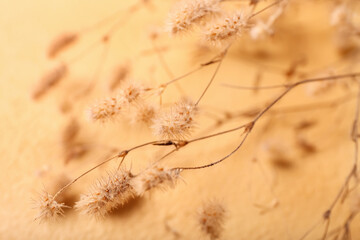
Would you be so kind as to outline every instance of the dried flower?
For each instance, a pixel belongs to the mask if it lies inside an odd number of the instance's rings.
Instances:
[[[63,78],[64,78],[67,73],[67,66],[63,63],[46,73],[44,75],[41,79],[39,84],[35,89],[33,93],[33,98],[36,99],[40,98],[40,97],[47,92],[50,88],[54,86]]]
[[[225,43],[234,41],[238,36],[240,36],[243,30],[247,25],[248,20],[249,16],[246,12],[242,11],[238,12],[224,15],[224,16],[214,23],[210,24],[208,28],[204,33],[204,37],[206,41],[216,45],[221,45]]]
[[[198,221],[200,225],[202,232],[209,236],[211,240],[217,239],[220,237],[221,233],[223,230],[223,226],[225,215],[225,210],[223,206],[219,203],[216,201],[211,201],[203,205],[198,214]]]
[[[160,113],[158,117],[154,119],[154,123],[152,127],[153,129],[154,135],[159,136],[164,139],[174,139],[183,138],[189,135],[194,126],[194,117],[197,112],[197,108],[193,102],[184,99],[176,103],[167,111]]]
[[[130,171],[121,170],[109,175],[107,178],[103,178],[99,180],[89,193],[81,195],[80,200],[76,203],[75,207],[80,211],[85,214],[89,214],[98,217],[102,217],[109,213],[114,209],[125,204],[129,200],[135,196],[132,180],[133,180],[133,176]]]
[[[181,33],[186,31],[190,29],[192,25],[197,23],[205,17],[211,14],[215,13],[219,11],[219,4],[220,0],[184,0],[177,2],[169,15],[168,20],[168,32],[175,34]]]
[[[176,182],[179,177],[180,171],[179,169],[170,169],[155,165],[152,166],[146,169],[135,178],[134,179],[134,188],[137,194],[142,196],[145,192],[150,190],[154,188],[164,188],[168,186],[173,188]]]
[[[36,206],[39,211],[38,215],[36,216],[35,220],[44,221],[52,220],[56,219],[64,214],[64,212],[63,208],[68,207],[63,203],[58,203],[54,198],[52,195],[45,191],[43,191],[43,192],[40,196],[40,198],[36,204]]]
[[[94,121],[99,121],[97,120],[103,121],[111,119],[121,112],[125,103],[125,99],[121,96],[116,96],[104,100],[101,102],[97,104],[93,105],[89,111],[89,115],[90,119]]]
[[[48,57],[51,58],[55,58],[59,53],[72,44],[78,39],[78,35],[76,33],[72,33],[68,32],[69,33],[63,33],[55,38],[51,43],[48,50]]]
[[[103,121],[107,120],[112,119],[121,113],[124,108],[135,102],[139,99],[144,90],[145,89],[141,86],[130,82],[120,90],[120,92],[116,96],[106,99],[99,103],[91,107],[89,111],[89,118],[94,121]]]

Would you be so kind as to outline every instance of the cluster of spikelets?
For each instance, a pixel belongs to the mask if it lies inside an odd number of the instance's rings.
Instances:
[[[225,218],[225,208],[218,202],[214,200],[206,203],[201,208],[198,213],[198,222],[202,232],[206,235],[212,240],[219,239],[223,230],[223,225]]]
[[[200,28],[204,41],[216,46],[226,46],[230,44],[243,34],[245,31],[249,30],[250,37],[255,40],[263,36],[273,34],[273,26],[275,22],[284,12],[284,10],[288,3],[288,0],[280,1],[273,12],[269,16],[267,19],[252,21],[252,17],[256,14],[252,14],[253,8],[243,8],[239,10],[233,11],[224,10],[221,5],[222,0],[179,0],[175,5],[173,9],[170,13],[167,22],[167,31],[173,35],[186,32],[192,29],[196,26]],[[258,1],[254,1],[250,3],[256,5]]]
[[[181,139],[190,134],[194,127],[195,123],[194,118],[197,113],[197,107],[190,99],[182,99],[168,108],[159,108],[147,101],[144,101],[144,93],[149,90],[141,86],[134,83],[130,83],[121,89],[119,93],[113,97],[106,99],[90,108],[89,113],[90,120],[103,122],[115,118],[126,112],[131,117],[131,121],[137,123],[137,122],[144,123],[151,127],[155,136],[159,137],[162,139]],[[129,108],[131,105],[132,109]]]
[[[242,30],[246,27],[249,18],[249,14],[246,14],[246,11],[238,12],[234,13],[223,10],[220,5],[221,0],[183,0],[177,2],[169,15],[167,22],[169,32],[174,35],[191,30],[195,26],[200,27],[204,36],[204,40],[208,41],[214,44],[221,45],[234,39],[241,34]]]
[[[128,170],[119,170],[109,174],[106,178],[102,178],[93,186],[89,192],[80,196],[80,200],[75,204],[75,208],[82,213],[99,218],[106,216],[109,213],[125,204],[133,198],[142,196],[148,191],[158,188],[163,189],[167,187],[174,187],[176,182],[180,176],[180,170],[161,167],[157,165],[153,165],[139,174],[135,176]],[[56,202],[53,196],[45,192],[38,201],[38,207],[39,213],[36,219],[43,220],[53,219],[59,216],[63,215],[65,204]]]
[[[117,95],[106,99],[92,106],[89,110],[89,117],[94,121],[105,121],[110,120],[115,118],[125,110],[131,106],[136,104],[136,102],[140,100],[146,90],[143,86],[139,85],[134,82],[128,82],[125,86],[121,88]]]
[[[104,216],[108,213],[120,206],[124,205],[128,200],[134,197],[135,193],[133,188],[132,183],[133,176],[130,171],[126,171],[118,171],[109,175],[107,178],[100,179],[93,187],[89,193],[81,195],[80,201],[77,202],[75,207],[83,213],[92,215],[97,216]]]
[[[217,44],[223,44],[226,42],[231,42],[242,34],[242,30],[246,28],[248,22],[248,18],[249,18],[247,13],[243,11],[239,11],[230,15],[225,15],[207,28],[207,29],[204,33],[205,40],[212,43]]]

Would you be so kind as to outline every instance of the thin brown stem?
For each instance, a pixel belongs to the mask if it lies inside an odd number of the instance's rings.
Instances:
[[[326,79],[325,77],[321,78],[307,79],[297,82],[288,86],[286,90],[284,91],[277,97],[258,114],[252,121],[248,123],[248,125],[245,130],[245,136],[238,146],[226,156],[216,161],[209,164],[204,165],[195,167],[180,167],[174,169],[190,170],[195,169],[200,169],[210,167],[214,165],[218,164],[222,162],[231,156],[237,151],[239,150],[250,133],[257,121],[267,112],[278,102],[293,89],[298,86],[308,83],[319,81],[322,81],[335,80],[358,76],[360,73],[352,73],[350,74],[346,74],[328,77]],[[360,100],[360,92],[359,94],[359,102]]]
[[[195,104],[195,106],[197,106],[209,88],[216,76],[225,57],[227,53],[229,48],[232,45],[230,45],[223,51],[225,52],[221,53],[221,57],[220,61],[219,61],[214,73],[211,78],[209,82],[199,98]]]

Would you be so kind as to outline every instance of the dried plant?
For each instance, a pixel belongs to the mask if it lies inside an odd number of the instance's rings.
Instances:
[[[197,108],[194,103],[187,99],[184,99],[174,104],[169,110],[161,112],[154,120],[152,126],[155,136],[159,136],[162,139],[182,139],[190,135],[191,131],[194,127],[194,118],[197,112]]]
[[[36,207],[38,210],[38,214],[35,219],[40,221],[44,221],[55,220],[59,217],[64,215],[64,209],[62,209],[68,207],[63,203],[58,203],[52,195],[45,191],[43,191],[43,192],[39,197],[39,198],[36,202]]]
[[[169,169],[155,165],[146,169],[134,179],[134,188],[137,194],[141,196],[142,195],[146,192],[154,188],[159,188],[174,187],[176,182],[179,177],[180,171],[179,169]]]
[[[221,0],[182,0],[177,2],[173,9],[170,13],[168,19],[168,31],[173,34],[178,34],[186,31],[190,29],[193,25],[198,23],[205,18],[205,17],[219,12],[219,4]]]
[[[63,215],[65,205],[54,200],[85,175],[113,160],[118,160],[118,170],[97,181],[88,193],[82,194],[74,207],[79,211],[97,218],[105,216],[134,198],[141,197],[153,189],[164,189],[175,187],[178,180],[183,173],[213,167],[229,159],[242,148],[255,128],[260,127],[259,131],[265,136],[270,128],[276,129],[270,120],[264,126],[257,123],[268,116],[322,109],[332,109],[353,99],[357,99],[350,139],[354,145],[354,157],[352,166],[336,196],[320,218],[325,224],[322,239],[326,239],[331,234],[329,230],[334,208],[351,193],[352,181],[356,182],[354,190],[358,183],[358,132],[360,101],[360,73],[356,71],[360,46],[358,42],[359,26],[353,7],[355,3],[351,0],[336,2],[330,17],[329,26],[334,27],[334,35],[342,40],[339,46],[343,68],[330,66],[313,72],[302,69],[308,62],[308,55],[289,59],[284,69],[262,65],[262,58],[276,59],[279,55],[273,54],[278,48],[266,49],[266,44],[260,45],[258,39],[266,40],[265,36],[291,35],[281,27],[292,15],[287,13],[296,0],[280,0],[270,3],[252,0],[240,1],[214,0],[179,0],[174,4],[168,15],[164,29],[152,31],[148,37],[152,48],[135,55],[131,68],[127,61],[117,67],[108,83],[108,89],[115,93],[107,97],[107,91],[103,100],[89,107],[88,114],[91,121],[105,123],[111,119],[117,125],[120,119],[129,120],[133,125],[144,124],[158,140],[146,141],[122,150],[110,157],[104,156],[104,161],[91,168],[64,186],[53,196],[45,191],[38,201],[38,220],[47,220]],[[256,67],[255,81],[251,87],[240,84],[223,84],[230,91],[250,90],[250,93],[259,94],[269,90],[281,91],[275,97],[261,104],[241,103],[234,102],[231,106],[221,106],[220,110],[209,112],[206,106],[209,89],[215,88],[214,84],[222,68],[231,68],[224,60],[229,58],[246,60]],[[82,92],[71,101],[71,106],[81,105],[81,100],[99,97],[93,89],[100,90],[98,83],[107,54],[111,53],[109,44],[118,30],[140,9],[149,5],[151,1],[141,0],[128,8],[122,18],[116,15],[114,23],[109,30],[99,36],[98,40],[82,53],[61,64],[55,69],[44,76],[33,93],[34,99],[38,99],[65,77],[73,63],[80,59],[98,45],[103,46],[103,53],[91,83],[84,83]],[[241,138],[234,138],[235,147],[229,152],[204,164],[198,164],[194,166],[170,167],[170,163],[159,163],[165,159],[193,143],[217,138],[235,132],[241,132]],[[176,77],[173,71],[177,63],[168,61],[166,53],[174,48],[171,44],[162,46],[161,44],[167,37],[164,32],[169,33],[175,43],[179,34],[185,33],[192,34],[191,30],[198,30],[201,40],[206,43],[206,55],[202,47],[201,55],[208,56],[213,53],[213,57]],[[318,120],[314,113],[314,120],[298,119],[292,128],[295,138],[295,150],[277,143],[269,145],[265,154],[272,161],[273,165],[280,166],[285,171],[291,171],[288,151],[305,156],[314,154],[320,151],[313,139],[303,133],[317,126]],[[225,209],[218,201],[211,201],[203,205],[198,215],[198,223],[203,233],[211,239],[219,239],[224,231]],[[288,94],[303,85],[308,94],[315,98],[321,95],[332,95],[330,90],[346,92],[346,98],[308,105],[277,107]],[[148,168],[142,169],[136,175],[122,167],[129,154],[146,147],[172,149],[165,154],[156,158]],[[153,54],[158,62],[154,63],[169,79],[144,86],[141,82],[129,79],[138,69],[137,61]],[[61,139],[66,159],[70,159],[87,151],[76,139],[81,126],[76,120],[71,120],[62,135]],[[62,34],[49,45],[48,54],[49,58],[55,58],[78,39],[85,32]],[[189,98],[191,85],[185,81],[187,77],[206,69],[210,69],[214,68],[198,96]],[[346,239],[349,235],[349,225],[358,212],[357,208],[350,212],[349,216],[336,234]],[[268,72],[280,74],[284,82],[264,85],[262,80]],[[181,99],[175,102],[167,102],[166,93],[173,84],[180,97],[174,95],[171,99]],[[232,46],[240,40],[260,51],[254,54],[247,53],[246,46]],[[201,124],[201,118],[207,116],[215,120],[215,124],[206,129]],[[231,122],[235,123],[235,127],[215,132],[213,131]],[[286,45],[281,37],[270,40],[271,46],[276,46],[276,41]],[[279,203],[276,197],[270,207],[265,210],[274,209]],[[300,239],[305,239],[313,232],[311,227]],[[152,74],[144,74],[147,80]],[[356,89],[356,96],[351,95]],[[197,129],[204,131],[198,134]],[[252,57],[245,59],[247,54]]]

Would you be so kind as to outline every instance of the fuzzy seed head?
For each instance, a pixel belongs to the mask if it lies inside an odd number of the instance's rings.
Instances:
[[[120,114],[126,102],[123,96],[119,95],[118,96],[112,97],[104,100],[92,106],[89,111],[89,118],[94,121],[105,121],[110,119],[114,119],[118,114]]]
[[[122,111],[122,110],[139,100],[141,96],[144,91],[143,87],[134,83],[127,83],[119,92],[116,96],[106,99],[92,106],[89,110],[89,118],[94,121],[102,121],[102,122],[116,118]]]
[[[136,83],[132,82],[129,82],[125,84],[125,85],[120,91],[120,95],[122,95],[126,102],[127,103],[129,104],[134,102],[138,100],[141,96],[141,95],[144,91],[144,87]]]
[[[182,139],[189,135],[194,127],[194,118],[197,113],[197,108],[193,102],[188,100],[182,100],[174,104],[168,111],[161,112],[158,117],[154,120],[153,129],[154,135],[161,137],[163,139]]]
[[[88,214],[93,216],[97,218],[103,217],[118,207],[123,205],[129,200],[135,196],[135,192],[133,186],[133,176],[129,171],[121,170],[109,175],[107,178],[103,178],[99,180],[89,193],[81,195],[80,200],[76,203],[75,208],[84,214]]]
[[[231,14],[225,15],[216,22],[210,25],[204,33],[204,37],[206,41],[211,43],[215,45],[223,45],[224,43],[228,43],[233,41],[240,36],[243,30],[246,26],[249,17],[248,14],[242,11],[243,12],[238,12]]]
[[[258,21],[250,30],[249,32],[250,36],[253,40],[257,40],[261,38],[265,35],[272,35],[274,33],[272,29],[268,25],[261,21]]]
[[[153,166],[148,168],[140,174],[135,178],[134,179],[134,188],[136,192],[139,196],[143,195],[145,192],[150,190],[154,188],[159,188],[174,187],[178,178],[179,178],[180,173],[180,169],[170,169],[155,165]]]
[[[205,204],[204,205],[200,210],[198,214],[198,221],[201,229],[203,233],[210,237],[210,239],[214,240],[219,238],[223,230],[223,225],[225,217],[225,208],[219,203],[215,201],[212,201]]]
[[[193,25],[200,22],[204,18],[219,11],[219,4],[220,0],[182,0],[175,4],[173,9],[170,13],[168,19],[168,27],[167,31],[173,34],[178,34],[190,29]]]
[[[36,207],[38,210],[38,214],[35,219],[35,220],[39,220],[40,222],[52,220],[56,220],[58,217],[63,216],[64,212],[63,208],[68,207],[63,203],[59,203],[54,199],[52,195],[45,191],[40,195],[40,197],[36,203]]]

